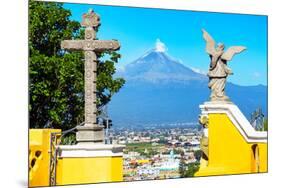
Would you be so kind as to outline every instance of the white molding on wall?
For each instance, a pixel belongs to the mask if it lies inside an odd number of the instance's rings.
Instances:
[[[84,158],[97,157],[110,157],[123,156],[123,148],[125,148],[125,146],[123,145],[118,145],[98,144],[89,144],[81,145],[83,144],[79,145],[61,145],[57,146],[58,152],[59,150],[58,154],[59,158],[75,158],[80,157]]]
[[[247,142],[251,143],[255,143],[258,142],[267,143],[267,132],[265,131],[257,131],[253,128],[249,122],[237,106],[231,103],[227,103],[227,104],[223,103],[207,102],[200,106],[201,111],[203,115],[212,114],[226,114]]]

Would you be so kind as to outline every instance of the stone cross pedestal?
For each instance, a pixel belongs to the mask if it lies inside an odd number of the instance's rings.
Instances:
[[[97,30],[100,25],[100,17],[90,9],[89,12],[83,15],[81,24],[85,29],[85,40],[66,40],[62,41],[61,46],[62,49],[73,50],[80,50],[84,51],[85,59],[85,77],[84,75],[85,83],[85,126],[78,126],[78,132],[76,133],[76,137],[78,144],[85,143],[104,143],[104,132],[103,128],[97,124],[96,90],[97,66],[97,59],[96,52],[101,52],[111,50],[117,50],[121,47],[118,41],[112,40],[96,40],[96,34]]]

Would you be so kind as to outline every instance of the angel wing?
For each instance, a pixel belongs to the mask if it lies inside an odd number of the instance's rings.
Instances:
[[[216,52],[215,47],[215,42],[213,38],[209,35],[209,33],[203,29],[202,28],[203,36],[203,37],[206,42],[206,52],[211,55],[212,55]]]
[[[227,61],[230,61],[235,54],[238,54],[247,49],[245,48],[247,47],[241,46],[233,46],[229,48],[221,57],[221,59],[223,59]]]

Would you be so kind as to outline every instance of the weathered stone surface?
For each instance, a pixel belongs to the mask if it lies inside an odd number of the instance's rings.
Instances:
[[[91,10],[87,13],[83,14],[82,21],[81,25],[85,27],[85,40],[65,40],[61,42],[61,48],[68,50],[80,50],[84,51],[85,61],[85,72],[84,76],[85,84],[85,125],[78,127],[78,131],[76,135],[76,138],[79,144],[92,142],[93,143],[100,142],[104,142],[104,134],[103,127],[98,126],[96,121],[97,117],[96,96],[97,64],[97,59],[96,52],[101,52],[105,51],[118,50],[120,46],[119,42],[115,40],[96,40],[96,34],[97,30],[100,25],[100,17]]]
[[[225,91],[225,87],[228,75],[232,75],[233,74],[231,69],[227,66],[227,61],[230,61],[234,55],[240,53],[246,49],[246,47],[240,46],[233,46],[229,48],[226,52],[224,52],[224,48],[225,48],[224,44],[220,43],[219,43],[216,48],[216,44],[212,37],[204,30],[202,30],[203,32],[203,38],[205,39],[206,43],[206,51],[209,55],[211,59],[210,66],[208,74],[209,79],[209,83],[208,86],[211,90],[210,100],[213,101],[217,101],[228,102],[230,101],[228,97],[226,96]]]
[[[100,16],[98,14],[94,13],[94,12],[91,8],[88,13],[83,14],[82,19],[81,26],[86,27],[96,27],[100,26]]]
[[[104,141],[104,134],[103,129],[102,127],[87,125],[86,123],[85,126],[82,126],[78,127],[78,132],[76,134],[76,138],[78,142],[78,144],[95,143],[99,143]]]
[[[89,41],[81,40],[74,40],[76,41],[70,40],[65,40],[61,43],[61,47],[64,49],[73,50],[88,50],[97,52],[101,52],[107,50],[118,50],[120,47],[120,43],[119,45],[118,41],[110,40],[93,40]]]
[[[90,125],[95,125],[96,123],[96,110],[97,112],[95,101],[96,103],[96,93],[95,95],[96,89],[96,84],[93,83],[95,79],[96,75],[96,72],[94,64],[96,64],[96,60],[97,60],[95,52],[91,51],[86,51],[85,54],[85,65],[84,69],[85,73],[84,75],[85,85],[85,126]]]

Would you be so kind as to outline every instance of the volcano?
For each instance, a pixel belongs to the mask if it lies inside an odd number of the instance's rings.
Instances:
[[[204,74],[196,72],[168,54],[163,43],[157,40],[155,49],[150,49],[143,55],[127,65],[123,68],[118,70],[115,77],[123,77],[126,81],[125,85],[121,88],[119,92],[114,95],[108,107],[110,116],[113,121],[113,124],[119,127],[142,127],[163,125],[172,124],[188,124],[197,123],[198,116],[200,112],[199,105],[209,100],[208,77]],[[267,113],[267,87],[262,85],[252,86],[241,86],[231,83],[227,84],[226,92],[232,101],[239,107],[246,117],[250,117],[251,113],[258,108],[262,108],[265,114]]]
[[[178,61],[168,56],[165,52],[157,51],[154,49],[150,50],[141,57],[126,66],[123,74],[119,75],[123,77],[129,81],[144,81],[156,83],[167,82],[183,82],[181,83],[192,81],[202,81],[202,80],[206,81],[207,77],[205,75],[194,72],[193,70],[185,66]]]

